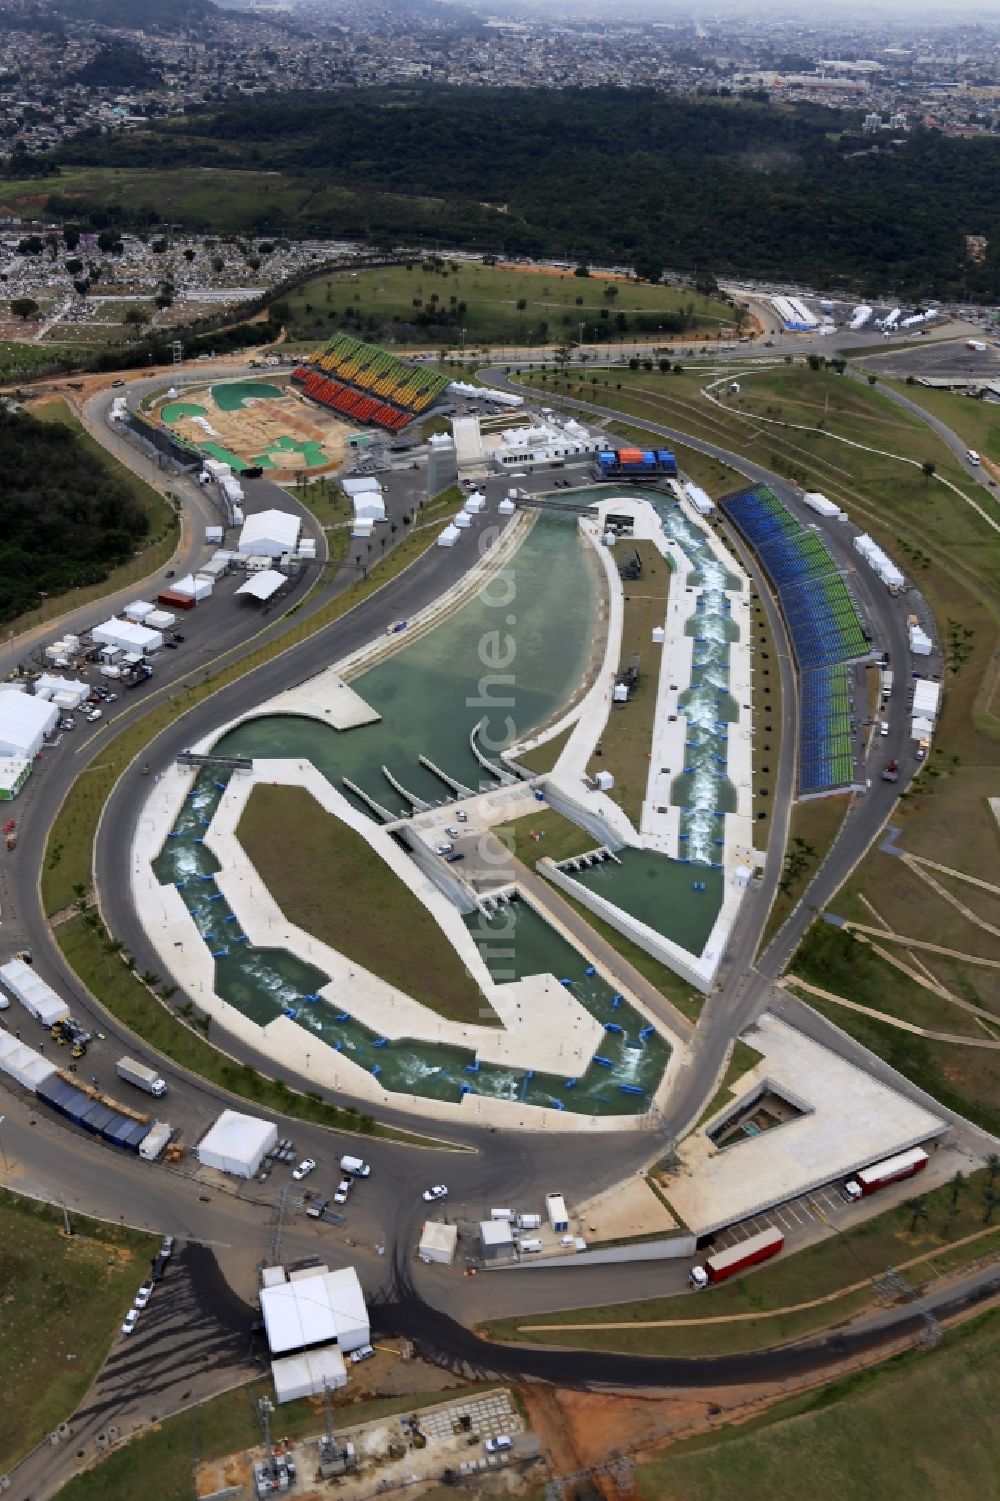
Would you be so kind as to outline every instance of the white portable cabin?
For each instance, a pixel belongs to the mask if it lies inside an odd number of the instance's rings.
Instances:
[[[559,1194],[546,1194],[545,1199],[546,1213],[553,1231],[558,1232],[568,1231],[569,1221],[564,1197]]]
[[[145,622],[149,615],[155,611],[155,605],[144,600],[136,600],[126,606],[123,612],[124,617],[131,622],[140,624]]]
[[[90,689],[85,682],[43,672],[34,684],[35,697],[50,701],[60,709],[71,710],[75,709],[87,699]]]
[[[936,719],[939,710],[941,691],[941,683],[932,680],[923,678],[915,680],[912,706],[914,715],[922,715],[932,720]]]
[[[440,534],[437,540],[437,545],[445,547],[453,547],[458,540],[461,534],[459,528],[450,522]]]
[[[163,610],[157,609],[147,619],[146,623],[148,628],[162,632],[170,628],[174,625],[176,617],[173,613]]]
[[[201,579],[194,575],[190,574],[172,584],[170,592],[183,598],[193,599],[197,601],[209,597],[212,592],[212,583],[210,579]]]
[[[467,529],[471,527],[471,517],[467,511],[463,508],[453,519],[454,525],[460,529]]]
[[[911,653],[916,656],[929,656],[933,649],[933,643],[930,637],[918,626],[910,626],[909,631],[909,645]]]
[[[499,503],[498,512],[500,515],[507,516],[514,514],[517,508],[515,501],[508,496]]]
[[[482,493],[477,491],[471,494],[465,501],[464,508],[469,514],[479,514],[485,509],[486,503],[486,498]]]
[[[205,542],[211,544],[221,543],[224,539],[224,527],[212,525],[205,528]]]
[[[418,1246],[418,1254],[423,1262],[450,1265],[454,1258],[457,1246],[458,1226],[434,1220],[425,1221]]]
[[[805,505],[824,518],[830,519],[847,520],[846,514],[841,507],[820,492],[806,492],[803,497]]]

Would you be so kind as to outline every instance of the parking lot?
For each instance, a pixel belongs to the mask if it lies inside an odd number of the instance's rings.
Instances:
[[[776,1229],[784,1234],[809,1232],[817,1233],[828,1228],[840,1228],[840,1222],[854,1207],[843,1198],[837,1186],[830,1185],[799,1197],[726,1229],[715,1236],[712,1250],[725,1250],[765,1230]]]

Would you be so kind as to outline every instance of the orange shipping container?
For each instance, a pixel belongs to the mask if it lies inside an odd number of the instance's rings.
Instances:
[[[618,451],[618,459],[620,464],[631,463],[640,463],[643,459],[643,451],[637,448],[624,448]]]

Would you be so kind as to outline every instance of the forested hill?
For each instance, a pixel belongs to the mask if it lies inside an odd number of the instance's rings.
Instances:
[[[0,621],[7,621],[38,604],[40,591],[50,595],[105,579],[112,566],[127,560],[149,530],[148,518],[122,483],[110,475],[99,458],[87,451],[68,427],[0,409]]]
[[[481,245],[492,228],[492,246],[512,252],[562,252],[584,257],[636,257],[674,267],[852,286],[862,292],[894,289],[910,295],[1000,295],[1000,138],[956,139],[918,130],[899,146],[851,133],[857,119],[815,107],[792,108],[712,99],[679,99],[651,92],[420,89],[256,98],[123,138],[78,138],[61,151],[61,160],[79,164],[162,167],[191,166],[278,171],[293,179],[397,195],[391,221],[374,227],[405,236],[421,226],[416,210],[407,225],[406,198],[445,199],[438,223],[441,237]],[[986,235],[990,247],[985,265],[967,259],[965,234]],[[332,221],[317,218],[287,227],[350,232],[350,224]]]

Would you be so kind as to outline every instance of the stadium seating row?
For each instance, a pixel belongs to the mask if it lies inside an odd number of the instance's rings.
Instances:
[[[411,415],[373,397],[340,382],[301,365],[292,372],[292,379],[309,398],[360,423],[369,423],[397,432],[411,420]]]
[[[309,365],[313,369],[416,415],[426,410],[447,386],[450,377],[439,371],[413,366],[377,346],[341,334],[336,336],[310,358]]]
[[[854,766],[852,742],[853,716],[850,669],[837,665],[811,671],[803,675],[801,682],[801,721],[799,767],[799,794],[823,791],[852,783]]]

